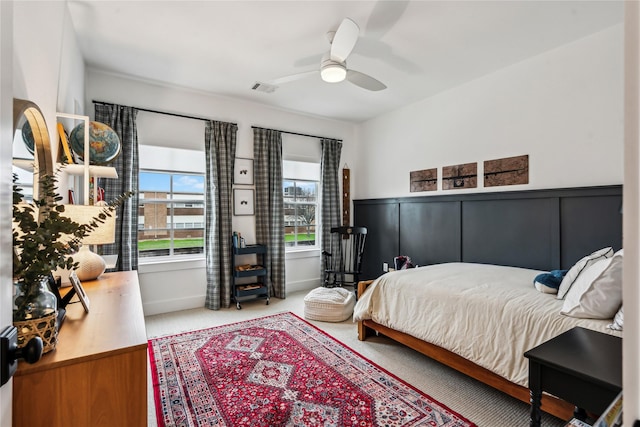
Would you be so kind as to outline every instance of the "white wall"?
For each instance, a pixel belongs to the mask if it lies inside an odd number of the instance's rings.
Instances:
[[[62,2],[14,2],[14,44],[13,85],[14,97],[29,100],[37,104],[42,111],[49,129],[49,133],[52,141],[56,141],[55,115],[58,103],[58,91],[62,48],[63,24],[67,6]],[[52,149],[56,149],[58,144],[53,144]],[[75,83],[82,86],[81,80]]]
[[[85,64],[77,42],[75,32],[72,24],[69,10],[65,6],[62,24],[62,31],[60,44],[59,77],[57,91],[57,111],[66,113],[87,115],[84,110],[85,87],[84,83],[85,79]],[[57,150],[58,144],[54,144]]]
[[[84,85],[83,69],[84,65],[74,42],[68,42],[70,28],[64,25],[64,17],[67,11],[65,2],[10,2],[2,1],[0,5],[0,69],[1,81],[0,96],[1,142],[0,159],[2,174],[0,195],[2,242],[0,272],[0,277],[3,284],[0,296],[0,318],[2,327],[11,322],[11,276],[11,260],[4,249],[8,243],[5,236],[10,236],[8,217],[4,214],[10,211],[7,208],[11,202],[10,187],[13,97],[32,101],[39,105],[47,123],[52,141],[56,141],[55,114],[58,105],[66,105],[65,99],[68,93],[82,93]],[[0,425],[5,426],[11,425],[11,381],[0,390]],[[78,73],[60,73],[62,63],[66,64],[65,69],[76,69]],[[58,91],[59,87],[65,88],[59,95]],[[52,148],[56,150],[57,144]]]
[[[435,192],[409,192],[409,171],[437,168],[440,180],[437,193],[443,193],[441,183],[442,167],[478,161],[478,174],[482,177],[484,160],[529,154],[529,185],[494,187],[489,191],[585,186],[623,183],[623,131],[622,93],[623,87],[623,25],[617,26],[527,60],[364,123],[360,130],[360,166],[356,172],[355,199],[429,195]],[[448,191],[484,191],[480,189]]]
[[[640,223],[639,219],[640,213],[640,6],[638,2],[625,2],[625,9],[625,152],[623,233],[625,253],[623,271],[623,291],[625,310],[625,328],[623,344],[623,384],[624,396],[623,425],[632,426],[636,420],[640,420],[640,368],[637,357],[640,353],[640,317],[638,310],[640,303]]]
[[[93,100],[101,101],[238,123],[238,131],[236,157],[253,158],[253,125],[308,134],[343,139],[342,164],[347,163],[353,168],[356,163],[355,147],[356,135],[356,126],[348,123],[297,114],[257,104],[180,88],[160,85],[93,70],[87,72],[86,111],[93,116]],[[139,273],[144,309],[146,315],[195,307],[202,307],[204,303],[206,278],[202,261],[162,264],[140,265]],[[162,146],[175,146],[204,152],[204,123],[196,121],[140,112],[139,144]],[[287,255],[286,268],[287,292],[312,288],[320,283],[320,255],[318,250]],[[233,217],[233,229],[242,232],[248,243],[255,243],[255,228],[254,217]]]

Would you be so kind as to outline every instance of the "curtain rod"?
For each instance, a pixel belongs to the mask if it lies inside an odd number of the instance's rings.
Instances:
[[[312,135],[294,132],[288,131],[279,130],[275,129],[265,128],[257,126],[252,126],[253,129],[260,129],[271,130],[287,134],[295,135],[313,138],[328,139],[336,140],[343,143],[342,139],[331,138]]]
[[[214,121],[212,119],[201,117],[186,115],[181,114],[155,110],[143,108],[135,107],[131,107],[136,109],[136,110],[154,113],[172,116],[190,119],[206,121]],[[113,106],[117,104],[101,101],[92,100],[94,101],[91,101],[95,104],[108,105]],[[232,124],[237,126],[237,123],[230,123]]]

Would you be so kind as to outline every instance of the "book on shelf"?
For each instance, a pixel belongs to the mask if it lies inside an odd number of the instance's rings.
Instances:
[[[622,424],[622,417],[623,401],[622,392],[620,392],[617,397],[613,400],[605,411],[598,419],[593,425],[593,427],[620,427]]]
[[[93,176],[92,175],[89,179],[89,205],[93,205],[94,203],[94,195],[95,181]]]
[[[232,243],[234,248],[246,248],[246,243],[240,232],[233,231],[232,236]]]
[[[66,132],[62,123],[57,123],[57,127],[60,139],[61,144],[63,149],[63,153],[66,159],[66,164],[71,164],[75,163],[73,156],[70,149],[67,137]]]
[[[622,409],[623,403],[622,392],[620,392],[596,421],[592,425],[574,418],[567,423],[565,427],[622,427]]]

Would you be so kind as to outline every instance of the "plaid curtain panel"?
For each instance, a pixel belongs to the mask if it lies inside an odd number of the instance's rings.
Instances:
[[[139,165],[136,117],[138,112],[134,107],[95,104],[95,121],[107,124],[117,133],[121,143],[121,153],[113,163],[118,175],[118,179],[100,179],[97,184],[105,189],[105,200],[110,201],[129,190],[136,193],[117,208],[116,229],[116,238],[114,244],[103,245],[101,248],[102,254],[109,255],[118,254],[118,259],[115,270],[120,271],[138,270],[138,197]]]
[[[265,280],[271,295],[282,299],[286,298],[285,285],[284,215],[282,182],[282,141],[281,132],[267,129],[254,128],[254,167],[256,194],[256,234],[257,242],[267,246],[267,252],[265,258],[267,273]]]
[[[321,146],[322,151],[321,160],[321,170],[322,202],[320,216],[320,222],[322,229],[322,239],[321,243],[322,249],[329,252],[334,248],[338,247],[340,236],[336,234],[332,235],[330,231],[332,227],[340,227],[340,212],[341,214],[340,199],[341,194],[340,187],[339,165],[341,153],[342,143],[336,140],[330,139],[321,139]],[[324,277],[324,271],[325,265],[322,263],[321,277]],[[337,268],[337,265],[330,265],[331,270]],[[340,260],[331,258],[332,264]]]
[[[205,307],[214,310],[230,306],[232,291],[232,255],[231,251],[232,223],[232,188],[237,135],[237,124],[214,121],[207,121],[205,131],[206,179],[205,184],[205,246],[206,268],[206,294]]]

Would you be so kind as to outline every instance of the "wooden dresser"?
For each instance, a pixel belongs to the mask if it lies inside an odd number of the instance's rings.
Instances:
[[[137,271],[105,273],[96,280],[82,283],[90,300],[90,312],[86,314],[80,302],[67,305],[66,318],[59,333],[57,346],[55,350],[44,355],[40,361],[32,365],[21,361],[13,381],[13,426],[147,426],[147,341]]]

